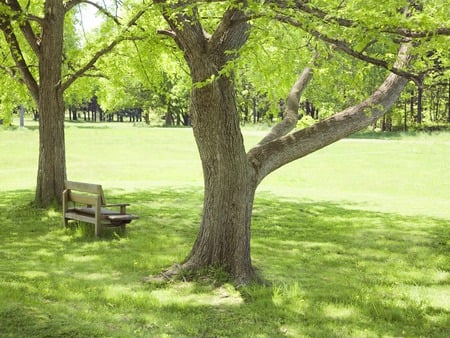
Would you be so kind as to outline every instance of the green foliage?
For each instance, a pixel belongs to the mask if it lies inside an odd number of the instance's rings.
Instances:
[[[312,117],[307,115],[308,116],[303,116],[298,122],[296,127],[299,129],[303,129],[309,127],[315,123],[315,121]]]
[[[160,37],[150,35],[141,40],[124,42],[112,53],[103,59],[99,65],[105,77],[99,81],[99,87],[97,93],[102,106],[109,110],[114,110],[131,107],[141,107],[147,110],[153,110],[162,109],[164,115],[170,103],[174,109],[178,105],[187,107],[187,99],[190,86],[190,80],[188,74],[178,60],[181,56],[177,53],[173,54],[165,51],[167,41]],[[156,27],[145,26],[145,30],[152,30],[156,32]]]
[[[23,85],[16,80],[6,75],[2,75],[0,78],[0,120],[3,120],[3,125],[8,126],[11,124],[14,117],[13,114],[14,110],[20,105],[22,105],[28,109],[35,107],[31,99],[28,95]]]
[[[12,114],[15,107],[15,102],[12,101],[10,96],[8,94],[4,93],[2,94],[0,98],[0,120],[3,120],[3,124],[6,126],[10,126],[12,119]]]

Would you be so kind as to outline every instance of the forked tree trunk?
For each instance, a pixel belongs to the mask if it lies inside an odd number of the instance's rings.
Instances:
[[[40,142],[37,181],[35,204],[39,206],[47,206],[56,200],[60,203],[66,171],[64,129],[64,115],[63,92],[61,86],[61,66],[63,42],[64,8],[62,0],[46,0],[45,5],[45,17],[42,24],[42,39],[40,52],[39,75],[40,82],[39,89],[39,128]]]
[[[225,268],[237,283],[246,283],[255,277],[250,256],[250,227],[251,213],[256,186],[256,174],[248,161],[239,124],[239,115],[236,107],[234,83],[231,75],[220,74],[227,62],[236,56],[230,51],[237,51],[247,40],[249,26],[243,18],[243,13],[235,9],[230,9],[224,16],[223,20],[212,36],[207,35],[198,23],[195,11],[192,18],[181,16],[184,27],[175,22],[169,17],[165,18],[171,25],[172,31],[164,33],[171,35],[184,52],[194,85],[191,94],[190,114],[194,134],[203,166],[204,184],[204,202],[202,219],[198,235],[191,252],[182,267],[197,270],[212,266]]]

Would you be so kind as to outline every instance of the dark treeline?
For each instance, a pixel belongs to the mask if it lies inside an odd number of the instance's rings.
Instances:
[[[450,120],[450,80],[425,85],[410,84],[404,92],[394,108],[371,127],[384,131],[393,131],[449,129]],[[140,107],[129,107],[111,111],[104,111],[95,94],[92,98],[85,100],[79,105],[72,104],[67,106],[69,121],[110,122],[143,122],[150,124],[149,112]],[[273,122],[282,118],[285,107],[283,98],[275,104],[271,104],[266,94],[252,94],[250,90],[238,96],[238,111],[243,124],[267,122]],[[191,122],[188,112],[188,97],[177,97],[160,103],[159,109],[162,113],[159,119],[166,126],[189,126]],[[321,116],[319,108],[320,104],[313,103],[309,99],[305,99],[300,104],[299,118],[309,116],[315,120],[325,118],[327,114]],[[39,119],[39,112],[34,108],[26,108],[27,112],[32,113],[34,121]],[[15,109],[13,114],[18,114],[19,109]]]
[[[69,115],[69,120],[74,121],[80,120],[95,122],[142,122],[143,118],[143,110],[141,107],[137,107],[123,108],[116,111],[108,112],[103,110],[98,102],[97,97],[93,96],[90,100],[86,100],[80,105],[69,105],[67,108]],[[144,118],[145,121],[145,115]]]
[[[433,83],[430,85],[415,85],[411,84],[404,92],[394,108],[383,117],[374,127],[378,127],[383,131],[406,131],[412,129],[423,129],[427,130],[448,129],[450,122],[450,80]]]

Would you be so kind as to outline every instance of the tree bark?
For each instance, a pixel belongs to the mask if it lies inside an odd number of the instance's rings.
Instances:
[[[417,87],[418,91],[417,98],[417,116],[416,120],[419,125],[422,124],[423,116],[423,84],[424,83],[420,82]]]
[[[64,115],[63,92],[61,84],[62,78],[61,68],[62,62],[64,15],[64,8],[62,0],[46,0],[44,8],[44,18],[42,22],[42,37],[39,54],[39,77],[40,81],[39,90],[39,129],[40,141],[36,192],[35,197],[35,205],[46,207],[55,201],[60,202],[66,175],[65,146],[64,135]]]
[[[447,105],[446,104],[447,110],[447,122],[449,122],[450,124],[450,79],[447,84],[448,86],[448,90]]]
[[[185,263],[185,267],[199,269],[209,266],[219,266],[225,268],[237,283],[245,283],[252,279],[254,274],[250,257],[250,227],[251,213],[256,186],[253,172],[247,161],[243,140],[239,127],[239,121],[234,98],[234,87],[230,79],[224,78],[203,88],[193,90],[191,108],[193,128],[203,167],[204,181],[204,197],[203,214],[199,233],[189,256]],[[205,115],[209,115],[209,119],[204,119]]]

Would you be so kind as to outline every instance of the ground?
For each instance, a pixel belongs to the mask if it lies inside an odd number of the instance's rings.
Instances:
[[[67,124],[68,176],[72,179],[103,184],[110,202],[130,202],[130,211],[139,215],[126,234],[107,233],[101,239],[95,238],[90,224],[64,229],[59,210],[30,209],[35,181],[37,150],[37,129],[0,130],[0,144],[9,152],[0,152],[0,212],[2,216],[0,262],[0,331],[4,337],[93,336],[129,337],[162,336],[275,336],[311,337],[336,336],[359,337],[398,336],[447,337],[450,314],[450,241],[450,185],[450,138],[448,134],[416,135],[387,134],[388,138],[349,138],[269,175],[257,192],[252,229],[252,258],[258,272],[272,284],[235,289],[219,270],[211,270],[202,278],[192,282],[192,276],[165,283],[142,283],[142,277],[159,272],[184,258],[192,246],[199,224],[202,202],[202,181],[200,164],[190,129],[162,129],[129,124]],[[255,144],[264,132],[258,128],[244,129],[248,145]],[[124,160],[110,164],[111,153]]]

